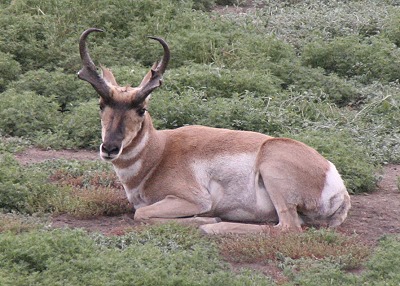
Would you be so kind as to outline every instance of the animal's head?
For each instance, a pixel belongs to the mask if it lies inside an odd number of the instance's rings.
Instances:
[[[86,40],[89,34],[93,32],[102,32],[102,30],[95,28],[90,28],[83,32],[80,38],[79,45],[79,49],[83,67],[78,73],[79,78],[90,83],[100,96],[100,102],[102,133],[102,143],[100,147],[100,156],[105,160],[111,161],[118,158],[125,146],[129,145],[141,129],[143,122],[148,116],[146,110],[150,93],[162,84],[162,76],[167,66],[170,56],[170,52],[167,44],[163,39],[155,37],[148,37],[159,42],[165,51],[162,60],[158,63],[156,62],[148,73],[147,73],[138,87],[132,87],[128,86],[122,87],[118,85],[114,76],[110,70],[101,66],[102,74],[97,73],[97,69],[90,56],[86,44]]]

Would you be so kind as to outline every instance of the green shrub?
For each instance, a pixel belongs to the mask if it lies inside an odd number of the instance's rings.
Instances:
[[[48,203],[48,199],[54,194],[55,188],[48,183],[46,173],[39,169],[30,169],[21,167],[15,159],[11,155],[5,154],[0,154],[0,208],[2,211],[9,212],[13,211],[30,214],[37,212],[51,211],[51,207]]]
[[[38,15],[18,14],[18,16],[12,15],[11,13],[1,12],[0,27],[3,31],[0,37],[0,51],[9,53],[13,55],[15,60],[21,64],[22,71],[27,71],[32,69],[36,69],[47,66],[47,67],[52,66],[61,59],[61,55],[58,50],[60,47],[55,46],[52,30],[49,26],[57,20],[51,15]]]
[[[26,91],[20,92],[10,89],[0,95],[0,129],[1,133],[12,136],[21,136],[30,137],[34,132],[44,130],[55,130],[58,121],[57,114],[58,104],[50,97],[46,98],[35,93]]]
[[[2,136],[0,133],[0,154],[7,153],[15,153],[23,151],[24,149],[28,147],[32,144],[29,140],[23,139],[19,137],[10,137]]]
[[[400,76],[399,70],[396,68],[400,63],[400,53],[396,47],[391,43],[383,38],[373,37],[362,40],[356,36],[348,36],[346,37],[339,37],[334,39],[330,42],[316,41],[305,46],[302,53],[302,60],[305,65],[309,65],[313,67],[322,67],[329,73],[334,72],[343,77],[352,77],[356,78],[363,83],[370,83],[375,80],[389,82],[397,80]]]
[[[285,259],[281,264],[285,274],[291,279],[293,284],[298,285],[387,285],[394,285],[398,284],[400,271],[399,266],[399,258],[397,254],[400,246],[400,242],[398,236],[387,236],[380,240],[378,248],[369,260],[365,263],[365,267],[361,273],[357,275],[343,271],[341,265],[328,258],[318,261],[309,259],[305,260],[299,260]]]
[[[236,70],[221,68],[214,66],[195,64],[190,64],[186,66],[171,70],[166,77],[165,88],[175,90],[178,92],[184,92],[185,89],[190,88],[200,91],[208,98],[223,97],[231,97],[236,93],[241,94],[247,92],[251,92],[256,96],[263,97],[275,95],[280,89],[280,79],[270,74],[268,70],[262,72],[244,69]]]
[[[259,30],[275,34],[281,39],[299,49],[306,44],[319,40],[328,41],[337,37],[352,35],[358,35],[362,37],[367,37],[378,34],[385,31],[385,23],[392,17],[390,11],[397,10],[395,2],[385,2],[372,0],[352,1],[345,2],[336,0],[332,1],[299,1],[295,0],[279,1],[268,1],[264,9],[263,13],[258,13],[250,14],[253,22],[257,23]]]
[[[5,285],[26,285],[27,283],[39,285],[59,284],[70,285],[191,285],[271,285],[272,283],[262,275],[249,272],[235,273],[222,264],[218,258],[216,249],[213,245],[202,243],[191,243],[192,247],[187,247],[180,242],[191,239],[196,242],[200,241],[198,235],[180,228],[172,228],[172,232],[161,231],[157,236],[148,237],[142,240],[136,240],[134,235],[125,236],[128,246],[121,250],[106,242],[107,238],[93,239],[83,231],[62,230],[44,231],[35,231],[19,235],[17,240],[12,234],[0,234],[0,284]],[[180,233],[186,234],[186,238]]]
[[[311,93],[324,100],[334,103],[340,107],[345,106],[351,103],[357,103],[362,97],[357,85],[351,80],[347,80],[334,73],[327,74],[323,69],[318,67],[314,68],[301,65],[300,61],[286,60],[278,63],[271,67],[275,76],[276,76],[282,81],[281,86],[285,89],[295,92],[305,93],[304,92]]]
[[[377,163],[400,162],[400,108],[400,86],[398,83],[384,84],[376,82],[373,84],[360,88],[360,92],[365,96],[364,103],[360,109],[353,116],[349,128],[357,131],[356,140],[365,146],[371,159]]]
[[[19,63],[13,59],[12,55],[6,53],[0,52],[0,74],[2,75],[0,78],[0,92],[4,91],[8,83],[17,78],[21,71],[21,67]]]
[[[36,216],[24,215],[13,212],[11,213],[0,213],[0,233],[5,232],[9,232],[17,234],[34,230],[42,229],[48,223],[48,219],[46,217]]]
[[[52,147],[56,149],[65,148],[97,148],[100,141],[100,122],[98,112],[98,99],[94,99],[85,103],[69,105],[71,110],[61,113],[53,95],[43,96],[37,94],[33,92],[23,91],[18,92],[15,90],[11,89],[1,94],[0,101],[0,130],[2,134],[12,136],[20,136],[31,139],[37,145],[45,148]],[[35,86],[39,89],[39,85]]]
[[[397,236],[384,236],[379,242],[379,246],[371,260],[367,261],[367,266],[368,270],[365,276],[365,281],[379,281],[387,285],[394,285],[399,282],[400,276],[400,258],[397,254],[400,250],[400,238],[397,234]]]
[[[384,24],[384,28],[382,31],[383,35],[386,37],[393,43],[397,46],[400,46],[400,28],[398,24],[400,20],[400,12],[395,10],[394,11],[392,10],[388,19],[386,19],[386,23]]]
[[[325,228],[317,230],[312,228],[300,234],[298,233],[288,233],[252,234],[241,235],[240,239],[234,235],[217,236],[216,238],[219,250],[224,259],[232,263],[254,263],[266,265],[274,262],[278,265],[286,260],[299,261],[307,259],[314,260],[314,264],[322,260],[326,260],[333,264],[337,264],[340,268],[349,270],[360,268],[370,255],[372,251],[368,245],[360,242],[360,238],[356,236],[350,237]]]
[[[196,124],[222,128],[258,131],[262,132],[271,129],[276,128],[276,126],[268,126],[268,117],[264,98],[255,97],[252,92],[246,92],[242,94],[232,94],[230,98],[207,98],[203,92],[192,89],[188,89],[180,93],[160,92],[154,95],[150,104],[150,113],[152,114],[155,126],[161,129],[168,129],[180,127],[186,125]]]
[[[89,84],[83,84],[83,82],[77,78],[75,74],[64,73],[59,69],[49,72],[43,69],[29,71],[24,74],[17,80],[13,82],[8,87],[20,92],[27,91],[32,91],[39,95],[47,97],[54,98],[59,105],[59,110],[62,112],[69,110],[76,102],[83,101],[96,97],[96,94]]]
[[[100,144],[101,140],[101,129],[98,104],[98,99],[94,99],[84,103],[82,103],[69,112],[66,112],[62,118],[62,122],[60,126],[59,125],[59,130],[67,134],[67,139],[73,143],[73,148],[95,148],[97,149]]]

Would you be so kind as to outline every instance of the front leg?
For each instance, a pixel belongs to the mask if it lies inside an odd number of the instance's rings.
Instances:
[[[177,219],[182,220],[183,223],[192,223],[198,224],[215,223],[221,221],[217,218],[210,218],[202,217],[186,218],[191,217],[207,212],[209,210],[204,208],[204,204],[200,205],[194,203],[184,199],[177,197],[173,195],[168,195],[162,200],[151,205],[143,207],[137,209],[134,216],[134,220],[138,221],[147,222],[163,222],[168,221],[173,219]]]

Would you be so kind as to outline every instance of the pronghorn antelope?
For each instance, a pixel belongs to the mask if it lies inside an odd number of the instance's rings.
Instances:
[[[237,131],[199,126],[187,126],[172,130],[156,130],[147,109],[151,92],[161,85],[163,76],[170,58],[169,46],[162,38],[148,37],[162,44],[164,54],[160,63],[156,62],[137,87],[119,86],[110,70],[101,66],[101,76],[87,51],[86,42],[89,33],[103,31],[96,28],[90,28],[82,33],[79,43],[79,49],[83,67],[78,74],[79,78],[90,83],[100,96],[102,135],[102,143],[100,147],[100,155],[103,160],[111,162],[125,190],[128,199],[135,208],[134,220],[145,221],[172,219],[191,219],[200,221],[201,229],[207,233],[246,232],[268,231],[269,227],[264,223],[277,222],[276,229],[301,231],[301,224],[318,222],[333,227],[340,225],[344,220],[350,207],[350,198],[342,180],[334,165],[310,147],[297,141],[285,138],[274,138],[263,134],[246,131]]]

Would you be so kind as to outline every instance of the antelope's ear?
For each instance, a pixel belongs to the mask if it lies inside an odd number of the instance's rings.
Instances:
[[[119,86],[118,85],[115,78],[110,69],[107,68],[103,66],[100,66],[102,71],[102,73],[101,75],[104,80],[108,85],[117,86]]]

